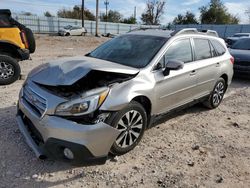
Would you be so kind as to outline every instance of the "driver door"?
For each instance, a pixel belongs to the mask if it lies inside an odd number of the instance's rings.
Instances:
[[[174,41],[168,49],[162,58],[160,63],[165,67],[169,60],[177,60],[181,61],[185,63],[183,69],[170,71],[169,75],[165,76],[163,75],[162,68],[154,73],[156,84],[155,89],[157,109],[156,108],[157,114],[163,113],[183,105],[192,101],[195,99],[196,93],[197,78],[196,71],[196,64],[193,60],[193,52],[191,43],[190,39],[179,39],[181,40]]]

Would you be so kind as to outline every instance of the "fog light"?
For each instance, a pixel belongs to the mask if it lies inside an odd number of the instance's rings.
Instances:
[[[64,152],[64,155],[66,158],[71,160],[74,159],[74,155],[72,151],[68,148],[65,148],[63,152]]]

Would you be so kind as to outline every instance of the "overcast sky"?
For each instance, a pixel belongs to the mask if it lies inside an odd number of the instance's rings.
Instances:
[[[22,11],[32,12],[38,15],[43,15],[44,11],[49,11],[56,16],[57,9],[66,8],[71,8],[75,5],[81,4],[81,0],[0,0],[0,5],[1,9],[6,8],[10,9],[14,12],[18,13]],[[165,13],[160,22],[164,25],[172,21],[175,16],[180,13],[182,14],[187,11],[191,11],[199,18],[199,12],[198,8],[202,6],[207,4],[210,0],[178,0],[180,1],[172,0],[166,0],[167,3]],[[137,18],[140,19],[140,15],[145,9],[145,2],[148,0],[109,0],[109,9],[116,10],[123,14],[124,17],[128,17],[132,15],[134,11],[134,7],[137,6]],[[232,14],[238,15],[242,23],[248,23],[249,21],[245,13],[247,7],[250,7],[250,0],[223,0],[226,6]],[[86,8],[90,9],[95,14],[95,0],[85,0],[85,4]],[[105,11],[104,0],[99,0],[100,4],[100,9],[103,13]]]

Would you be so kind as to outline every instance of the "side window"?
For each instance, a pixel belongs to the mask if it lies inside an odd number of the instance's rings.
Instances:
[[[214,57],[218,56],[218,54],[216,50],[211,43],[212,42],[208,42],[210,43],[210,46],[212,57]]]
[[[221,55],[225,54],[226,50],[222,44],[219,44],[221,43],[215,40],[211,40],[211,42],[213,46],[216,50],[217,52],[217,56],[221,56]]]
[[[179,40],[171,44],[171,45],[167,51],[165,55],[165,62],[166,64],[168,60],[176,60],[183,61],[185,63],[191,62],[193,58],[192,57],[192,51],[191,44],[189,39],[181,39],[183,40]]]
[[[212,57],[209,41],[210,40],[204,39],[194,39],[195,48],[196,60],[200,60],[207,59]]]

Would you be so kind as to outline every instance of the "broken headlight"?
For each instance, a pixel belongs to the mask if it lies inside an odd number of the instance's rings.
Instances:
[[[79,116],[91,113],[93,112],[101,106],[106,98],[109,92],[109,89],[106,87],[103,88],[95,89],[87,92],[82,95],[78,98],[72,100],[61,104],[56,108],[56,112],[55,113],[56,115],[65,116]]]

